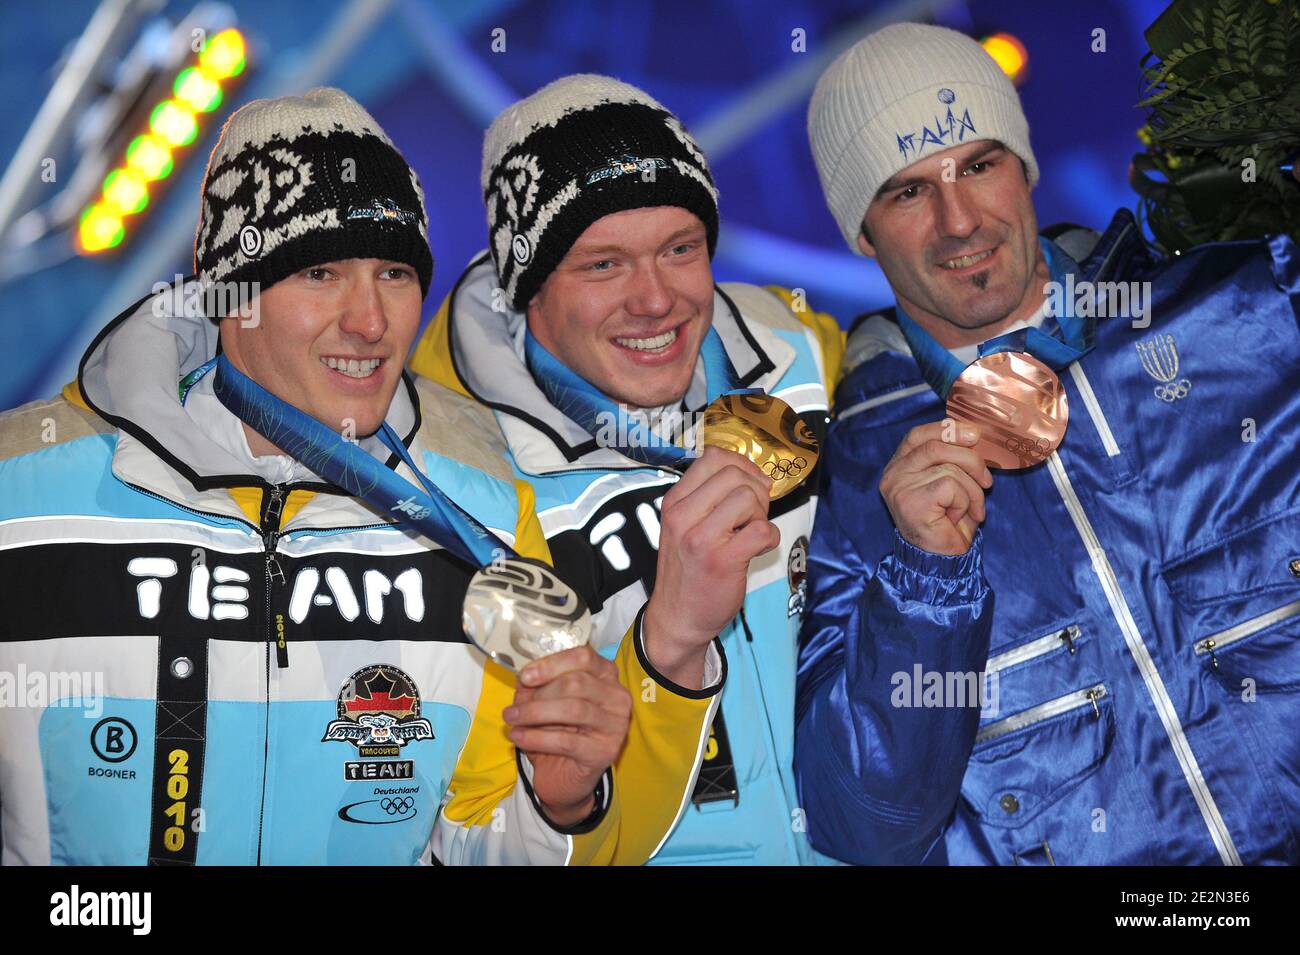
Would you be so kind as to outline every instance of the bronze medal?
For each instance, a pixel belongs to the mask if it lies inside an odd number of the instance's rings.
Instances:
[[[535,659],[588,644],[592,629],[591,614],[583,599],[544,563],[521,558],[509,558],[496,561],[478,571],[471,580],[463,604],[463,629],[472,642],[499,664],[516,671]]]
[[[748,458],[773,480],[770,497],[775,500],[793,491],[811,472],[819,456],[818,442],[806,423],[785,401],[766,394],[724,394],[713,401],[704,412],[702,445],[723,448]]]
[[[1024,352],[1002,352],[980,358],[968,365],[952,386],[947,401],[947,415],[957,421],[975,426],[981,436],[975,447],[990,467],[1012,470],[1027,468],[1041,463],[1061,444],[1068,422],[1067,396],[1059,379],[1053,371],[1036,358]]]

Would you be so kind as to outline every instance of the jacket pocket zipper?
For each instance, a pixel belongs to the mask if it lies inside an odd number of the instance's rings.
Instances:
[[[1090,688],[1062,696],[983,727],[978,731],[975,741],[977,745],[1079,708],[1091,706],[1096,718],[1100,718],[1100,711],[1096,702],[1105,697],[1108,691],[1104,684],[1099,684]]]
[[[984,673],[993,673],[1013,665],[1032,660],[1065,646],[1071,655],[1077,651],[1075,644],[1082,634],[1078,625],[1071,624],[1065,628],[988,658]]]
[[[1218,669],[1217,651],[1275,624],[1286,620],[1300,614],[1300,600],[1296,600],[1273,610],[1255,617],[1201,640],[1195,644],[1194,649],[1197,655],[1209,654],[1213,668]]]

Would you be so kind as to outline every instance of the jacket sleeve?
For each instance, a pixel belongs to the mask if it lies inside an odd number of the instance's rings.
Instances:
[[[692,789],[725,675],[725,661],[717,642],[709,654],[703,690],[691,691],[673,685],[654,670],[642,648],[639,615],[621,642],[614,660],[621,681],[632,695],[633,709],[627,743],[597,789],[597,806],[591,817],[572,827],[556,827],[546,817],[531,787],[531,766],[509,741],[502,711],[513,701],[516,675],[490,660],[485,663],[482,689],[469,734],[449,786],[450,796],[436,822],[432,851],[445,864],[641,864],[652,855],[670,832]],[[516,482],[521,511],[514,544],[520,554],[550,561],[550,552],[534,513],[532,490],[525,482]]]
[[[861,864],[916,864],[926,859],[952,817],[980,718],[978,695],[966,705],[920,705],[926,675],[979,674],[959,686],[981,679],[988,651],[993,599],[981,572],[982,530],[965,556],[947,557],[916,549],[895,533],[892,550],[872,573],[859,551],[870,540],[845,530],[848,517],[862,511],[864,489],[849,481],[836,488],[834,480],[823,490],[810,549],[808,602],[802,630],[797,690],[795,768],[811,844],[826,855]],[[836,491],[851,490],[848,500],[836,501]]]

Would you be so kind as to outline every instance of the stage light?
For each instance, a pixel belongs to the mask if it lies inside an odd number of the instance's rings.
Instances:
[[[1017,85],[1024,79],[1028,58],[1027,50],[1018,38],[1008,33],[1000,32],[981,39],[981,45],[998,64],[1006,75]]]
[[[147,181],[156,181],[169,176],[173,168],[173,162],[170,149],[162,140],[150,134],[136,137],[126,149],[126,162],[128,168],[136,171]]]
[[[105,204],[109,210],[120,217],[141,212],[147,207],[149,199],[148,188],[142,176],[137,171],[119,168],[110,172],[104,181],[102,191]]]
[[[222,101],[223,93],[218,82],[209,78],[197,68],[189,67],[178,75],[173,87],[175,97],[190,107],[195,113],[205,113],[216,109]]]
[[[96,204],[84,210],[79,224],[78,237],[81,249],[87,253],[94,253],[115,247],[122,242],[125,232],[121,217],[113,213],[100,204]]]
[[[199,58],[199,66],[207,77],[214,80],[220,80],[238,75],[245,68],[245,45],[243,37],[238,30],[228,29],[219,33],[207,43]]]
[[[125,152],[109,170],[100,193],[83,210],[74,239],[82,254],[102,253],[123,243],[128,233],[145,217],[140,215],[161,192],[162,185],[190,155],[186,147],[195,143],[206,128],[209,116],[214,116],[247,68],[247,44],[241,32],[232,28],[219,31],[205,43],[203,50],[174,66],[179,71],[159,93],[160,98],[145,114],[147,127],[131,138]]]
[[[193,112],[187,107],[173,100],[168,100],[155,107],[150,117],[150,129],[172,148],[188,145],[193,142],[197,135],[197,123]]]

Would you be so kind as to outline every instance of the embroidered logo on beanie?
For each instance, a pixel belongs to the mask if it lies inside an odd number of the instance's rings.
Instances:
[[[931,124],[922,125],[919,131],[895,132],[898,149],[908,163],[921,157],[929,145],[942,150],[963,142],[969,133],[974,139],[978,132],[968,109],[962,109],[959,117],[952,108],[957,98],[953,90],[945,87],[936,92],[938,101],[947,105],[946,115],[942,118],[935,114]]]

